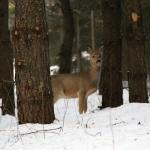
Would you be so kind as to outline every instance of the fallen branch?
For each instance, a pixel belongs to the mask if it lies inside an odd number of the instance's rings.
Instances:
[[[60,130],[61,132],[62,128],[63,127],[57,127],[59,128],[50,129],[38,130],[26,133],[20,133],[21,136],[32,134],[42,132],[52,131],[56,130]]]

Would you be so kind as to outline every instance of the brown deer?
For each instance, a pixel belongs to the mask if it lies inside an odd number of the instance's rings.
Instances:
[[[51,77],[53,93],[54,95],[54,103],[60,98],[74,98],[78,97],[79,99],[79,110],[80,114],[87,111],[87,97],[91,94],[95,92],[97,88],[98,75],[100,70],[101,64],[101,51],[99,50],[91,50],[90,53],[90,67],[88,71],[84,72],[75,73],[71,74],[61,74],[55,75]]]

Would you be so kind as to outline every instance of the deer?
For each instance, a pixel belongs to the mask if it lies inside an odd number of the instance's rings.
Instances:
[[[101,68],[101,51],[100,49],[94,50],[90,49],[90,67],[87,71],[83,72],[74,73],[70,74],[59,74],[51,76],[51,80],[53,95],[53,100],[55,104],[60,98],[70,99],[68,98],[78,98],[79,100],[79,114],[86,113],[87,109],[87,100],[88,96],[97,91],[97,84],[98,80],[99,72]]]

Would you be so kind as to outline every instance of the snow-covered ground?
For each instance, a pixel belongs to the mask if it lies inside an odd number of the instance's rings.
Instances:
[[[17,125],[17,121],[14,117],[6,115],[4,116],[0,116],[0,150],[135,150],[149,150],[150,140],[150,104],[140,104],[136,103],[132,104],[128,104],[128,94],[127,90],[124,90],[124,105],[116,108],[107,108],[102,110],[98,110],[97,106],[101,104],[101,97],[94,94],[89,97],[88,102],[88,112],[85,114],[79,116],[78,109],[78,101],[74,99],[67,101],[62,99],[58,101],[55,105],[55,112],[57,120],[52,124],[48,125],[32,124]]]

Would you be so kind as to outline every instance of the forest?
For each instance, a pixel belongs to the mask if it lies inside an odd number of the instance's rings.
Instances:
[[[85,0],[0,0],[0,100],[0,138],[5,137],[0,143],[0,149],[11,149],[11,145],[14,145],[12,149],[19,149],[24,148],[22,143],[27,143],[27,149],[42,149],[47,150],[50,145],[54,149],[78,150],[82,149],[97,150],[101,145],[103,150],[108,149],[119,149],[123,150],[136,148],[148,150],[148,139],[150,139],[148,126],[150,122],[148,118],[150,114],[150,97],[149,99],[150,88],[150,1],[144,0]],[[69,145],[67,140],[71,141],[65,134],[70,134],[70,137],[78,139],[83,131],[81,138],[76,144]],[[56,141],[61,141],[63,137],[66,142],[60,142],[60,146],[56,147],[55,134],[53,137],[53,132],[60,135]],[[91,144],[82,147],[82,139],[89,143],[87,136],[91,137]],[[130,136],[133,131],[135,133],[131,136],[136,143],[132,145],[132,138],[126,139],[125,132]],[[42,146],[36,147],[36,141],[33,137],[36,135]],[[42,140],[46,138],[46,143],[50,141],[45,137],[52,138],[52,142],[46,146]],[[125,144],[121,145],[122,141],[120,137],[125,140]],[[103,140],[100,145],[96,144],[99,140]],[[136,142],[142,140],[139,147]],[[30,146],[30,135],[33,139]],[[138,130],[139,125],[144,127]],[[139,111],[139,117],[135,112]],[[107,125],[111,128],[107,130]],[[11,130],[8,129],[11,124]],[[108,143],[105,144],[106,138]],[[12,129],[15,133],[11,133]],[[142,136],[138,136],[141,132]],[[70,129],[73,130],[71,134]]]

